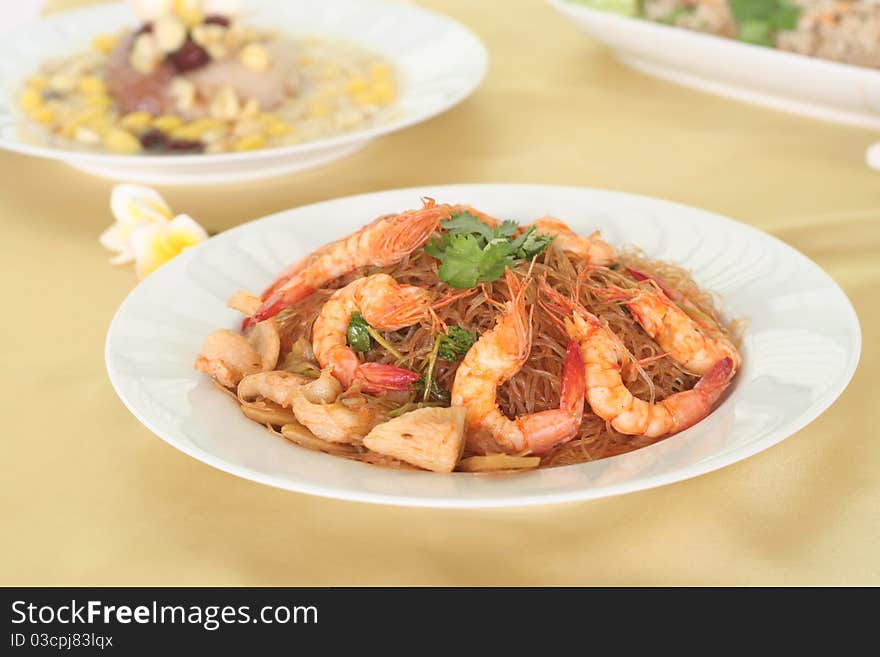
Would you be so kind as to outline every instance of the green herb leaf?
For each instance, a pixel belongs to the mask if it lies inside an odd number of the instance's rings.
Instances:
[[[537,233],[533,226],[510,244],[515,257],[521,259],[530,260],[544,251],[549,245],[555,237]]]
[[[456,215],[451,216],[450,219],[441,223],[441,228],[451,233],[474,234],[483,237],[485,241],[489,241],[495,237],[493,229],[482,222],[476,217],[467,212],[463,212]],[[514,229],[516,225],[514,222]]]
[[[480,266],[483,256],[483,252],[478,239],[472,235],[454,235],[449,238],[448,246],[440,253],[435,255],[441,262],[438,272],[439,278],[451,286],[457,288],[469,288],[476,285],[480,277]]]
[[[432,400],[448,405],[451,399],[451,393],[439,384],[436,379],[431,378],[427,388],[427,394],[425,394],[426,388],[425,374],[424,373],[414,385],[417,392],[418,396],[422,398],[424,402],[428,402]]]
[[[372,339],[370,333],[370,327],[360,312],[353,312],[350,319],[346,335],[348,344],[354,351],[361,352],[369,351],[372,344]]]
[[[782,30],[790,30],[795,28],[802,9],[785,0],[730,0],[731,11],[738,26],[738,39],[750,43],[767,46],[774,46],[776,33]]]
[[[460,327],[452,325],[448,327],[446,335],[442,334],[436,337],[439,344],[437,355],[440,359],[449,362],[453,362],[461,360],[476,341],[476,335],[469,331]]]
[[[468,212],[463,212],[442,223],[443,233],[426,246],[426,252],[441,262],[438,273],[440,279],[455,288],[470,288],[481,282],[491,282],[501,277],[507,267],[514,266],[516,259],[529,259],[541,253],[553,239],[549,236],[536,234],[533,227],[514,239],[518,226],[514,221],[505,221],[495,227],[489,227]]]

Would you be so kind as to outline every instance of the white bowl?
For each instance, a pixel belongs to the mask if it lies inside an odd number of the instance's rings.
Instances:
[[[19,129],[25,118],[17,108],[17,97],[23,81],[47,58],[87,49],[93,36],[136,24],[135,16],[126,5],[109,5],[68,12],[26,25],[0,42],[0,147],[26,154],[60,160],[76,168],[105,178],[163,185],[189,185],[245,182],[312,168],[349,155],[381,135],[419,123],[450,108],[472,93],[486,74],[488,59],[485,47],[471,31],[447,17],[410,5],[369,0],[246,0],[246,23],[294,34],[326,36],[351,41],[383,54],[395,65],[401,79],[401,91],[393,111],[395,118],[377,125],[335,137],[290,146],[240,153],[152,156],[93,153],[33,144],[22,139]]]
[[[702,210],[650,198],[582,188],[518,185],[453,185],[389,191],[338,199],[290,210],[229,230],[180,255],[139,284],[121,305],[107,334],[106,359],[111,382],[127,407],[149,429],[185,453],[235,475],[282,488],[329,497],[390,504],[447,507],[511,506],[594,498],[653,487],[709,472],[769,447],[807,425],[840,395],[854,372],[860,352],[860,328],[854,311],[843,292],[817,265],[784,243],[751,227]],[[301,449],[243,417],[236,403],[191,367],[206,335],[219,327],[237,328],[241,316],[226,307],[226,299],[238,289],[261,291],[284,267],[319,246],[354,231],[376,216],[413,207],[425,194],[441,201],[469,203],[494,215],[526,222],[550,213],[586,233],[599,228],[612,243],[635,243],[651,256],[676,261],[692,269],[698,282],[722,295],[730,316],[749,318],[742,350],[744,362],[728,395],[709,417],[687,430],[654,445],[624,455],[593,462],[510,475],[450,474],[393,470]]]
[[[788,112],[825,120],[880,129],[880,71],[809,57],[714,36],[593,9],[569,0],[548,0],[554,8],[587,34],[611,47],[619,59],[638,70],[683,85]]]

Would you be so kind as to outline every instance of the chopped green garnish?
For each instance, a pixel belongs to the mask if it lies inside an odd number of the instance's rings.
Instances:
[[[360,312],[353,312],[350,319],[346,335],[348,346],[355,351],[363,353],[370,350],[372,343],[372,339],[370,333],[370,327]]]
[[[739,24],[738,36],[739,40],[756,45],[770,46],[774,46],[773,32],[771,26],[766,22],[755,20],[746,20]]]
[[[795,28],[802,9],[784,0],[730,0],[731,11],[738,26],[738,33],[737,38],[742,41],[758,45],[771,46],[775,45],[775,36],[778,31],[790,30]]]
[[[436,379],[432,378],[428,381],[424,373],[414,385],[424,404],[433,400],[448,405],[451,399],[450,392],[441,386]]]
[[[424,366],[424,370],[416,385],[423,402],[429,402],[431,398],[448,404],[450,399],[450,393],[438,384],[434,376],[436,362],[438,358],[448,362],[454,362],[462,359],[469,349],[476,341],[476,335],[458,326],[449,326],[446,334],[440,334],[435,336],[433,348],[429,354]]]
[[[496,227],[489,227],[467,212],[463,212],[442,223],[443,234],[425,247],[426,252],[440,261],[438,277],[452,287],[464,289],[473,287],[479,283],[487,283],[498,279],[503,275],[506,268],[515,264],[516,260],[533,258],[544,250],[552,240],[551,236],[535,234],[535,229],[531,228],[518,237],[514,238],[518,225],[512,221],[505,221]]]
[[[470,348],[476,341],[476,336],[471,332],[457,326],[449,326],[446,335],[442,334],[436,337],[438,343],[437,356],[441,359],[448,362],[453,362],[461,360]]]

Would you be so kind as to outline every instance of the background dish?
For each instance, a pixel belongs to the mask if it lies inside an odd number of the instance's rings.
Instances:
[[[643,72],[683,85],[784,111],[820,119],[880,129],[880,71],[799,55],[650,22],[639,18],[629,18],[597,10],[565,0],[548,0],[553,8],[589,35],[611,47],[621,61]]]
[[[368,0],[291,0],[280,4],[266,0],[248,0],[242,22],[305,36],[315,34],[353,41],[390,58],[399,76],[400,92],[394,109],[399,115],[383,124],[337,137],[263,151],[209,155],[147,157],[86,153],[25,143],[17,133],[21,117],[15,102],[22,82],[46,57],[71,53],[87,47],[93,37],[137,22],[128,6],[110,5],[69,12],[23,27],[0,44],[0,147],[20,152],[64,161],[71,166],[104,177],[153,184],[208,184],[249,181],[311,168],[344,157],[365,146],[373,138],[426,120],[460,102],[476,88],[486,73],[488,59],[484,46],[472,32],[449,18],[412,6]]]
[[[106,344],[107,369],[114,387],[129,409],[152,431],[191,456],[239,476],[286,489],[351,500],[416,506],[475,507],[535,504],[600,497],[652,487],[706,473],[765,449],[805,426],[836,399],[853,375],[860,353],[860,330],[854,311],[839,287],[809,259],[764,233],[706,211],[646,197],[581,188],[517,185],[455,185],[396,190],[333,200],[288,211],[232,229],[179,256],[140,284],[123,303],[110,326]],[[600,228],[611,243],[638,242],[650,256],[673,260],[693,270],[698,283],[723,295],[729,314],[750,318],[742,350],[745,363],[727,397],[705,421],[663,442],[622,456],[584,464],[501,477],[388,470],[299,449],[248,422],[231,400],[221,395],[191,366],[205,335],[218,326],[234,327],[239,315],[224,305],[232,290],[261,288],[284,264],[392,209],[406,207],[424,193],[446,200],[465,200],[496,215],[523,221],[548,213],[558,215],[579,232]]]

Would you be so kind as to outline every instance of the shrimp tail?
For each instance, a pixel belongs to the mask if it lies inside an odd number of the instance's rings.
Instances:
[[[580,346],[577,341],[573,340],[568,343],[563,369],[561,392],[560,409],[568,411],[576,420],[576,424],[579,426],[582,418],[585,398],[585,373]]]
[[[694,388],[705,394],[710,401],[710,405],[715,403],[729,383],[734,369],[733,359],[729,357],[725,357],[713,366],[698,382]]]
[[[670,299],[677,302],[684,300],[684,296],[676,290],[668,286],[664,282],[657,278],[645,273],[630,267],[626,267],[625,271],[636,280],[640,282],[646,281],[654,284]]]
[[[354,382],[359,383],[363,392],[378,393],[389,391],[410,389],[419,378],[417,373],[406,369],[380,363],[368,362],[360,365],[354,375]]]
[[[574,340],[568,344],[563,370],[560,404],[559,408],[532,414],[520,420],[520,425],[526,438],[529,449],[535,454],[544,454],[554,447],[575,437],[582,421],[586,390],[585,373],[579,344]]]

